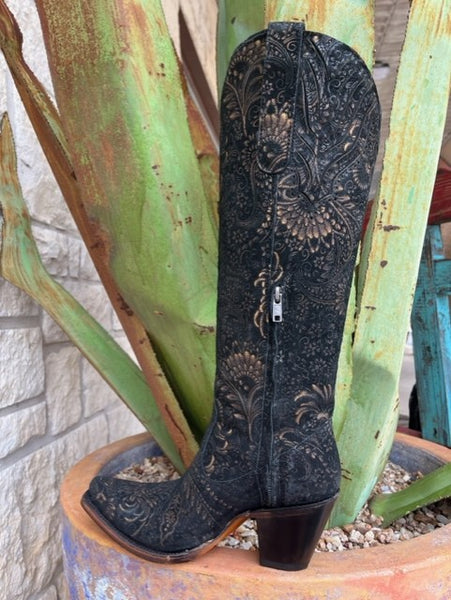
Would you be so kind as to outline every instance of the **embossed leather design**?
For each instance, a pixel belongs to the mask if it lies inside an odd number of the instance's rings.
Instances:
[[[353,269],[379,141],[380,113],[375,85],[364,63],[352,49],[329,36],[305,31],[301,23],[272,23],[267,31],[258,33],[239,46],[232,57],[223,90],[221,106],[221,179],[217,346],[217,367],[213,418],[194,463],[180,480],[159,484],[141,484],[106,478],[95,478],[90,489],[90,499],[105,518],[134,541],[158,552],[169,553],[193,548],[218,536],[235,516],[251,509],[303,505],[332,497],[339,490],[340,464],[331,425],[337,365]]]

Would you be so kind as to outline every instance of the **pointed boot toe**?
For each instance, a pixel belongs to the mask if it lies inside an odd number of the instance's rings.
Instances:
[[[158,549],[159,536],[158,531],[160,524],[159,514],[164,506],[173,495],[177,486],[177,480],[160,483],[150,484],[125,480],[108,476],[98,476],[93,479],[88,489],[82,498],[82,506],[95,522],[120,544],[135,553],[151,560],[152,548]]]
[[[142,483],[131,481],[125,481],[118,478],[106,476],[98,476],[93,479],[85,496],[87,501],[102,515],[117,526],[121,520],[125,521],[133,515],[139,515],[144,513],[149,503],[149,490]]]

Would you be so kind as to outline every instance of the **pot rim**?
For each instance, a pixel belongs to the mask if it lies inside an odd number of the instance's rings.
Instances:
[[[106,464],[122,453],[151,440],[150,434],[143,433],[117,441],[95,451],[87,456],[70,469],[63,482],[61,489],[61,502],[64,514],[70,525],[95,542],[104,547],[125,555],[143,564],[143,568],[174,569],[195,573],[203,572],[228,573],[244,572],[243,577],[249,578],[256,577],[260,580],[267,577],[274,581],[280,578],[284,581],[290,579],[302,581],[324,579],[323,581],[380,577],[383,571],[388,575],[399,574],[420,569],[432,570],[446,568],[451,573],[451,524],[438,528],[431,532],[406,541],[372,547],[364,549],[358,548],[341,552],[315,552],[308,569],[300,572],[287,572],[266,568],[259,565],[257,552],[219,547],[191,562],[178,564],[164,565],[149,562],[131,554],[115,542],[93,522],[81,507],[80,500],[91,480]],[[397,433],[394,440],[433,455],[443,462],[451,462],[451,449],[425,440],[402,433]]]

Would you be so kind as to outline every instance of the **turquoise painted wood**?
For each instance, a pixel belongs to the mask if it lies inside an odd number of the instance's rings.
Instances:
[[[423,438],[451,447],[451,320],[450,307],[451,285],[451,260],[444,257],[440,225],[432,225],[427,228],[419,272],[418,280],[411,317],[418,399]]]

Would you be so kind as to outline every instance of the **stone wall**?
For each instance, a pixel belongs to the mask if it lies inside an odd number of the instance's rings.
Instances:
[[[62,574],[58,492],[63,475],[71,465],[96,448],[116,439],[142,430],[141,426],[45,312],[24,294],[0,278],[0,588],[2,597],[9,600],[53,600],[67,597]],[[79,299],[125,349],[127,342],[43,156],[5,65],[0,59],[0,109],[9,113],[17,146],[19,178],[33,221],[33,230],[45,265],[50,273]],[[24,54],[30,66],[50,91],[51,85],[34,0],[6,0],[18,20],[24,35]],[[198,41],[214,34],[216,3],[207,0],[204,13],[201,2],[196,15],[191,7],[188,17],[190,27],[196,27],[196,20],[203,23]],[[177,17],[179,1],[165,2],[170,13],[171,28],[177,40]],[[214,74],[210,68],[209,79],[214,86]],[[205,27],[205,13],[211,27]]]

